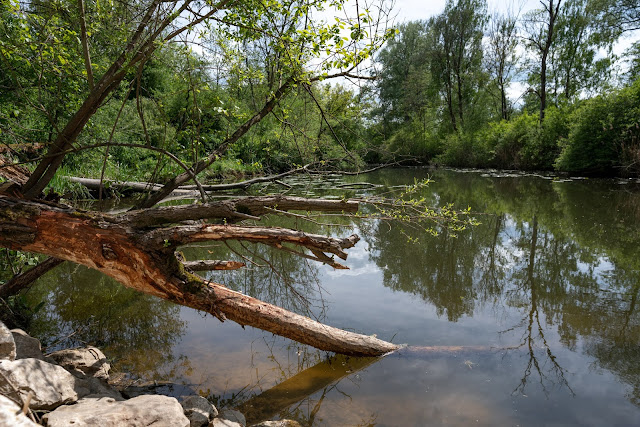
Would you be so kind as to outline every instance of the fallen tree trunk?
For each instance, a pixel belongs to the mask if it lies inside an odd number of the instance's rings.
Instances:
[[[72,208],[0,195],[0,245],[12,249],[38,253],[88,266],[114,278],[124,285],[142,292],[210,313],[222,320],[227,318],[242,324],[256,327],[323,350],[350,355],[377,356],[396,350],[398,346],[373,337],[340,330],[232,290],[189,273],[175,255],[176,248],[196,241],[227,240],[233,239],[261,242],[277,247],[287,244],[323,256],[315,258],[330,264],[333,259],[324,252],[346,259],[345,249],[352,247],[359,239],[355,235],[341,239],[315,235],[287,229],[230,225],[194,224],[152,228],[133,213],[117,216],[78,210]],[[300,208],[308,209],[315,201],[296,198],[256,198],[242,202],[264,207],[277,206],[279,210]],[[206,217],[225,216],[229,211],[219,211],[220,205],[212,204],[210,213],[199,211],[199,215]],[[181,218],[189,218],[194,213],[185,207],[175,207]],[[317,201],[318,206],[334,203],[347,203],[338,201]],[[175,223],[176,217],[170,215],[170,221]]]
[[[91,178],[73,177],[67,177],[71,182],[80,184],[92,191],[106,191],[115,189],[122,192],[132,191],[133,192],[139,192],[158,191],[162,188],[162,184],[156,184],[147,182],[129,181],[120,181],[107,179],[103,180]],[[197,189],[182,189],[178,188],[173,191],[174,194],[188,194],[199,195]]]

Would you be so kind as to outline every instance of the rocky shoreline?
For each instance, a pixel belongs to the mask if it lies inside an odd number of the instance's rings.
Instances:
[[[42,354],[40,342],[19,329],[10,330],[0,321],[0,425],[21,427],[40,426],[59,427],[73,425],[78,427],[85,426],[118,427],[124,426],[185,427],[246,427],[245,417],[240,412],[230,409],[218,411],[206,398],[197,395],[183,396],[179,400],[173,397],[154,394],[142,394],[126,399],[127,395],[109,383],[110,366],[104,354],[96,347],[60,350],[46,355]],[[295,421],[285,420],[259,422],[253,426],[266,426],[294,427],[300,425]]]

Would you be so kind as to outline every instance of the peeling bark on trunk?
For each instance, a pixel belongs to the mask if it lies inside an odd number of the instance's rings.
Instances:
[[[138,220],[135,212],[117,216],[81,211],[66,207],[10,197],[0,196],[0,245],[12,249],[38,253],[88,266],[114,278],[127,287],[212,314],[222,320],[227,318],[241,324],[259,328],[323,350],[350,355],[377,356],[396,350],[398,346],[373,337],[340,330],[232,290],[187,272],[174,254],[176,247],[198,241],[235,239],[266,243],[278,247],[285,243],[320,254],[329,259],[325,252],[346,259],[345,249],[352,247],[359,239],[355,235],[340,239],[277,228],[202,224],[149,229],[146,222]],[[308,208],[315,201],[296,198],[273,198],[280,209]],[[246,204],[267,205],[265,198],[243,199]],[[318,205],[327,204],[330,208],[340,201],[317,201]],[[176,207],[177,211],[188,216],[189,207]],[[210,215],[218,211],[219,206],[212,205]],[[207,216],[207,212],[199,211],[200,215]]]

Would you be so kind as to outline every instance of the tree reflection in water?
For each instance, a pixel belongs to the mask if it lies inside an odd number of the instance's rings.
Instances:
[[[609,371],[630,387],[628,400],[640,406],[640,317],[637,312],[640,283],[640,193],[597,182],[554,182],[536,177],[490,177],[441,171],[423,196],[435,204],[452,202],[482,213],[480,225],[453,236],[445,231],[435,237],[410,231],[417,243],[409,242],[406,234],[388,224],[333,217],[326,222],[342,222],[348,230],[313,224],[304,225],[311,233],[348,232],[356,225],[371,251],[363,270],[379,270],[383,286],[399,293],[415,295],[425,309],[433,306],[436,317],[446,319],[452,328],[470,318],[492,317],[499,335],[489,330],[478,338],[472,334],[458,335],[470,341],[457,343],[511,348],[507,359],[516,366],[518,378],[509,371],[509,389],[518,394],[549,394],[562,390],[573,396],[572,373],[567,371],[566,358],[568,351],[587,356],[593,368]],[[66,266],[28,294],[34,305],[43,299],[49,302],[36,318],[34,333],[48,343],[87,325],[87,318],[96,324],[59,345],[90,343],[108,347],[121,367],[160,377],[171,371],[178,377],[191,366],[172,351],[185,331],[176,308],[167,303],[134,293],[83,269]],[[266,382],[257,373],[255,381],[210,397],[260,413],[279,407],[276,416],[297,418],[302,424],[322,423],[323,406],[335,396],[340,396],[357,377],[348,373],[316,386],[303,386],[299,376],[324,376],[315,365],[328,366],[324,354],[292,343],[276,349],[267,337],[264,346],[272,369]],[[248,245],[254,263],[242,272],[208,273],[208,277],[236,289],[294,311],[322,319],[328,316],[321,286],[325,278],[319,266],[292,255],[256,245]],[[206,258],[243,260],[233,252],[243,249],[231,242],[231,251],[226,245],[185,248],[186,259]],[[411,183],[418,170],[380,172],[365,179],[377,184]],[[279,390],[285,390],[298,400],[280,400],[278,405],[265,402]],[[385,320],[373,314],[363,322],[375,322],[375,328],[386,326]],[[392,318],[394,328],[416,328],[415,324]],[[376,412],[370,411],[361,419],[361,425],[376,421]],[[456,362],[469,376],[480,370]],[[371,195],[384,190],[376,188],[348,195]],[[421,340],[409,344],[430,345],[430,341]],[[495,342],[477,342],[490,336]],[[275,383],[274,391],[265,390]]]
[[[519,306],[523,306],[522,301],[528,294],[530,306],[528,313],[522,320],[522,322],[510,330],[525,327],[521,343],[507,348],[507,350],[525,349],[529,355],[522,378],[514,391],[524,395],[526,386],[533,371],[538,374],[540,386],[547,397],[548,392],[546,383],[550,383],[560,388],[565,387],[574,395],[574,393],[565,377],[566,369],[562,368],[553,353],[545,337],[545,326],[540,322],[539,303],[540,291],[535,276],[536,251],[538,243],[538,220],[534,214],[531,226],[531,243],[529,249],[529,254],[525,277],[521,284],[514,289],[506,292],[508,299],[518,300]],[[540,362],[539,353],[550,363]],[[546,365],[547,373],[543,370]]]
[[[35,303],[43,300],[44,306],[34,317],[30,332],[41,340],[46,351],[89,345],[100,347],[111,360],[114,371],[126,372],[147,380],[160,380],[173,379],[191,371],[189,360],[183,355],[174,355],[173,348],[185,331],[186,323],[180,319],[178,306],[162,300],[142,294],[122,286],[113,280],[87,268],[65,263],[42,278],[37,285],[26,296]]]
[[[637,300],[640,289],[640,228],[640,191],[613,187],[604,181],[558,183],[530,176],[480,177],[475,173],[460,174],[455,172],[439,171],[430,189],[423,196],[437,203],[452,203],[472,208],[487,215],[481,218],[482,225],[463,232],[454,240],[445,231],[435,237],[411,234],[420,244],[410,243],[406,237],[385,225],[365,227],[364,239],[375,249],[370,258],[384,273],[384,285],[392,289],[420,296],[427,304],[435,306],[437,314],[454,323],[489,304],[496,310],[496,319],[509,317],[497,313],[513,308],[522,314],[521,320],[500,333],[506,345],[513,349],[523,349],[527,355],[521,380],[514,391],[522,393],[534,373],[542,390],[547,393],[550,385],[573,393],[566,376],[567,371],[555,354],[560,344],[573,351],[578,351],[577,342],[581,339],[583,352],[596,358],[597,365],[615,373],[633,389],[628,398],[637,404],[640,400],[640,369],[634,361],[640,353],[640,322],[637,311]],[[391,177],[383,172],[371,180],[376,183],[397,182],[398,175]],[[548,333],[560,335],[560,342],[548,342]],[[518,330],[522,330],[518,345],[508,341],[517,338]],[[407,183],[414,178],[408,172]]]

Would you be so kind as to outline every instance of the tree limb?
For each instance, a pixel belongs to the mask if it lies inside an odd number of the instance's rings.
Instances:
[[[174,253],[174,245],[192,241],[235,238],[251,241],[267,241],[271,244],[291,243],[345,257],[344,249],[352,247],[359,238],[354,235],[344,239],[338,239],[281,229],[267,229],[259,227],[223,226],[186,227],[182,226],[145,232],[107,215],[79,211],[71,208],[0,195],[0,247],[39,253],[74,262],[97,270],[117,280],[127,287],[189,307],[208,312],[222,320],[227,318],[243,325],[249,325],[328,351],[361,356],[381,355],[396,350],[399,346],[368,336],[340,330],[237,292],[184,271]],[[176,238],[165,247],[164,238]]]
[[[5,298],[11,295],[14,295],[21,291],[43,275],[65,261],[52,257],[49,258],[26,271],[15,276],[4,284],[0,286],[0,298]]]

